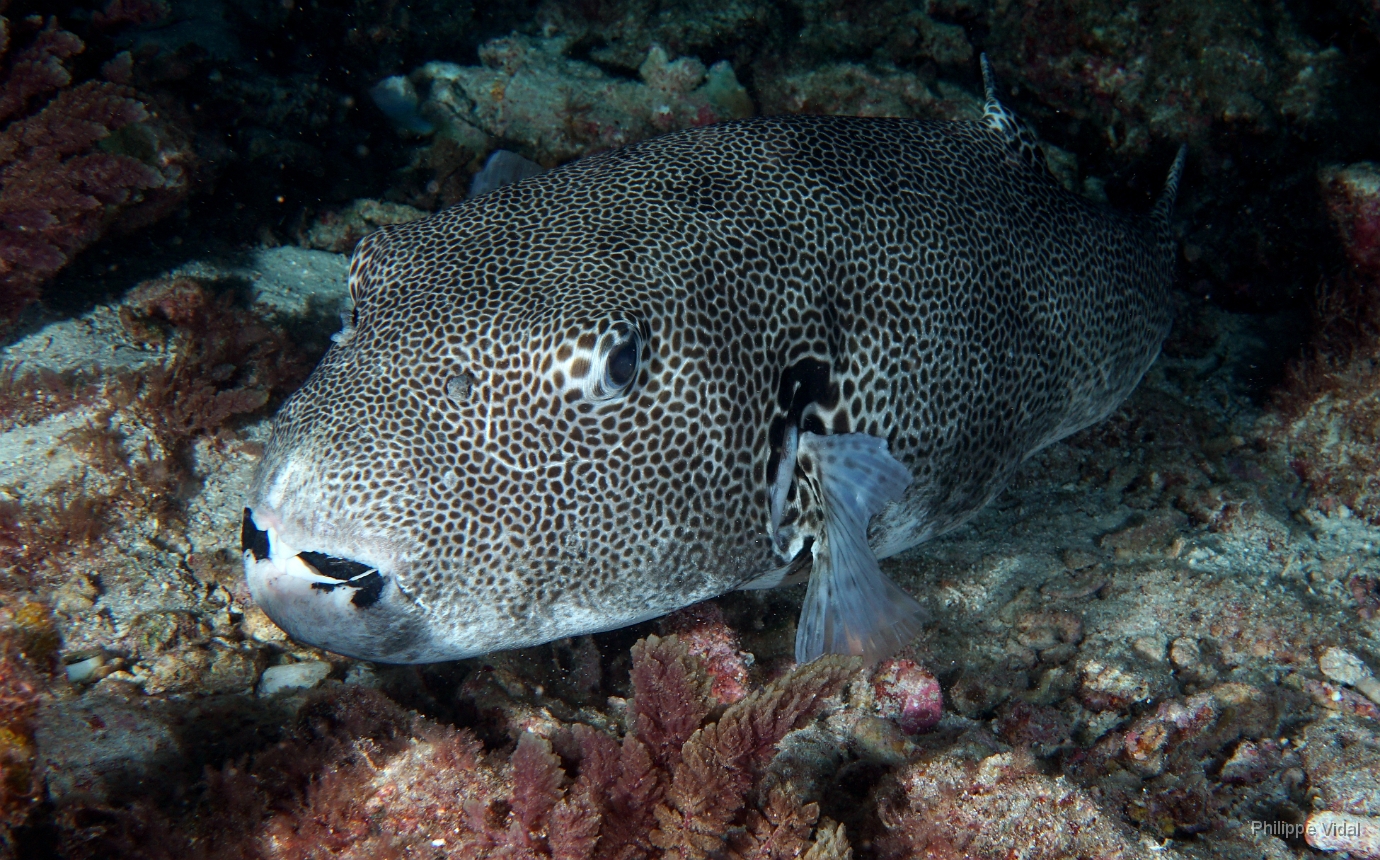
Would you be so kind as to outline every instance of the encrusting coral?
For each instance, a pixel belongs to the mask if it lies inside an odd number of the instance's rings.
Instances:
[[[853,856],[842,826],[820,817],[818,806],[779,786],[763,791],[761,779],[783,738],[815,716],[858,668],[852,658],[828,657],[797,668],[724,708],[713,696],[704,666],[676,637],[650,636],[634,645],[627,730],[621,735],[583,723],[557,724],[544,735],[521,726],[512,752],[486,752],[471,730],[438,725],[368,688],[338,685],[311,695],[284,739],[241,762],[207,771],[199,800],[184,807],[182,819],[143,800],[118,808],[75,800],[60,810],[64,856],[76,858],[154,856],[214,858],[517,857],[557,860],[704,860],[711,857],[840,860]]]
[[[56,18],[11,20],[0,14],[0,194],[0,325],[9,323],[38,296],[38,286],[109,229],[140,227],[171,211],[189,192],[192,155],[180,133],[160,119],[149,101],[129,86],[133,59],[127,51],[102,65],[102,79],[75,82],[68,62],[87,47],[77,35],[61,28]],[[115,1],[92,22],[109,25],[147,17],[156,6]]]

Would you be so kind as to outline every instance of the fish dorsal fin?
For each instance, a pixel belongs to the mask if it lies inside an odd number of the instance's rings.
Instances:
[[[1158,224],[1167,229],[1175,202],[1187,155],[1187,145],[1181,145],[1167,177],[1163,190],[1152,210],[1152,217]]]
[[[1036,136],[1016,114],[1003,105],[997,97],[995,77],[985,53],[979,56],[985,92],[984,122],[1001,136],[1022,161],[1039,171],[1048,173],[1046,158]]]
[[[544,167],[509,150],[497,149],[488,158],[483,168],[473,177],[468,197],[478,197],[505,185],[545,172]]]
[[[823,512],[823,529],[814,546],[812,571],[796,635],[796,661],[803,664],[826,653],[859,654],[870,663],[884,658],[903,648],[920,631],[924,611],[917,601],[890,581],[881,570],[867,539],[868,521],[891,501],[899,499],[912,479],[908,469],[888,453],[885,441],[866,434],[819,435],[806,432],[799,435],[798,456],[816,475]]]

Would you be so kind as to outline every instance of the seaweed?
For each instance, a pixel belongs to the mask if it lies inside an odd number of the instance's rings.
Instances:
[[[60,372],[47,368],[29,370],[17,362],[0,369],[0,432],[19,425],[33,424],[55,415],[98,401],[104,389],[96,374],[73,370]]]
[[[813,717],[857,668],[853,659],[830,657],[796,669],[723,710],[715,721],[704,668],[675,637],[649,637],[633,647],[633,698],[623,736],[579,722],[548,726],[545,734],[524,730],[512,748],[487,752],[469,729],[440,725],[400,706],[376,690],[336,685],[311,694],[282,740],[249,756],[207,771],[190,802],[178,809],[140,799],[118,807],[72,799],[56,812],[61,854],[68,857],[309,858],[424,857],[520,857],[538,860],[636,860],[640,858],[846,858],[852,855],[842,829],[781,786],[765,791],[760,777],[784,736]],[[141,853],[151,839],[164,854]]]
[[[185,456],[188,444],[200,435],[217,432],[233,420],[262,412],[279,395],[298,386],[308,371],[308,361],[281,329],[269,325],[253,313],[236,305],[233,293],[214,294],[196,279],[171,276],[146,282],[132,291],[121,311],[121,318],[130,333],[146,341],[167,343],[172,359],[140,375],[136,408],[167,453],[176,458]]]
[[[150,98],[127,86],[133,59],[127,52],[109,60],[101,69],[105,80],[76,81],[71,67],[87,45],[52,17],[31,16],[12,21],[0,14],[0,183],[0,329],[9,326],[26,306],[38,298],[40,284],[112,228],[133,229],[166,215],[185,198],[191,187],[190,164],[194,160],[183,134],[161,119]],[[158,13],[157,3],[115,2],[93,21],[98,27],[145,20]],[[120,142],[136,140],[142,159],[118,152]]]

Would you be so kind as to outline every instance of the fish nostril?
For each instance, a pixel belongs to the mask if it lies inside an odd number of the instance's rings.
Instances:
[[[250,551],[257,562],[268,558],[270,554],[270,545],[269,536],[267,532],[258,528],[253,520],[251,510],[246,507],[243,515],[241,539],[242,551]]]

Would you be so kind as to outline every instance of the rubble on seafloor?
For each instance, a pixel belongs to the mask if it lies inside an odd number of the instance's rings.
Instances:
[[[1327,33],[1376,26],[1365,2],[1323,13],[1284,5],[913,2],[544,3],[483,15],[467,4],[245,4],[228,9],[124,1],[58,21],[12,16],[10,58],[41,44],[67,51],[47,86],[57,94],[86,82],[125,113],[93,132],[114,165],[161,161],[163,187],[142,173],[102,191],[105,220],[47,226],[80,228],[45,273],[142,205],[168,217],[159,236],[234,227],[267,247],[175,259],[160,246],[142,277],[123,280],[138,252],[109,242],[62,285],[97,284],[59,312],[35,310],[27,280],[0,364],[0,857],[999,857],[1380,857],[1380,503],[1376,503],[1380,426],[1380,207],[1366,51]],[[1009,489],[967,526],[882,564],[930,613],[925,630],[902,654],[866,670],[836,659],[798,668],[791,659],[800,591],[737,593],[622,631],[430,667],[387,667],[295,644],[248,599],[238,549],[242,496],[274,410],[323,352],[346,306],[346,253],[365,233],[462,198],[485,155],[502,146],[548,165],[668,130],[767,111],[975,119],[982,113],[972,57],[989,52],[1012,102],[1046,138],[1050,167],[1065,185],[1097,200],[1136,201],[1163,180],[1156,159],[1181,140],[1192,146],[1180,217],[1184,284],[1174,334],[1140,388],[1110,419],[1032,457]],[[193,179],[206,195],[214,178],[244,223],[168,213]],[[1316,284],[1312,342],[1274,390],[1269,388],[1307,324],[1232,311],[1304,307]],[[42,117],[43,101],[30,93],[15,116]],[[125,35],[118,20],[156,22]]]

